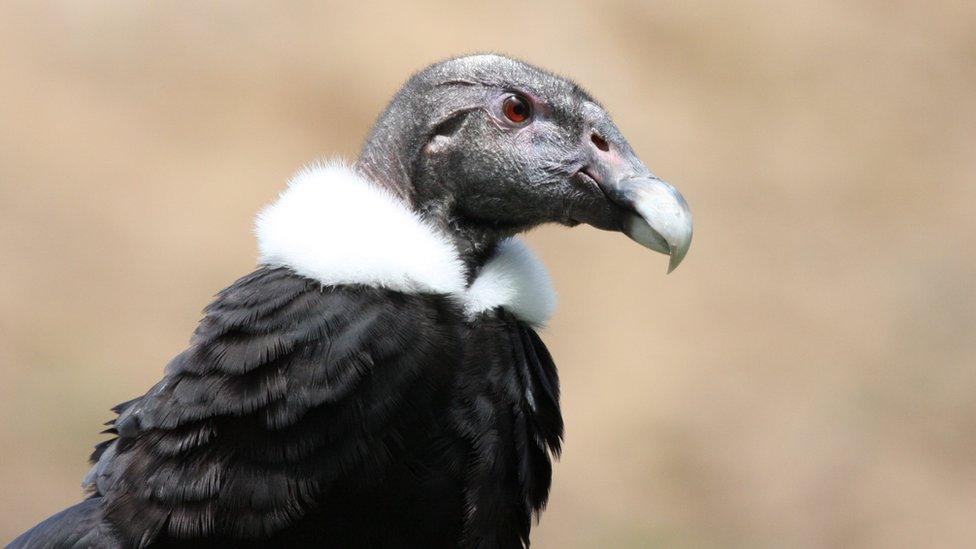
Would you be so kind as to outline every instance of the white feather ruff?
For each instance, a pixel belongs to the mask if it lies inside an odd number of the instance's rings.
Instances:
[[[469,317],[500,306],[533,325],[543,325],[555,309],[555,293],[544,266],[519,239],[504,240],[468,288],[465,283],[465,269],[457,251],[449,239],[411,210],[401,200],[365,179],[345,164],[334,161],[309,166],[297,172],[278,199],[259,213],[255,222],[260,262],[265,265],[288,267],[298,274],[327,285],[358,284],[386,288],[407,293],[453,294],[463,304]]]
[[[556,294],[545,267],[532,251],[520,240],[515,237],[501,241],[495,254],[482,268],[478,275],[463,295],[465,309],[469,317],[496,307],[501,306],[524,321],[534,325],[544,325],[555,311],[556,301]]]

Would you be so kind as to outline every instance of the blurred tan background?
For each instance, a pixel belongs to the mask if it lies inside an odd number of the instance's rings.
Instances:
[[[973,2],[807,2],[524,3],[379,5],[370,3],[261,5],[236,2],[4,2],[0,7],[0,419],[0,542],[80,498],[79,483],[109,407],[141,393],[158,379],[167,360],[182,349],[210,296],[252,268],[256,254],[250,219],[300,164],[323,155],[354,157],[373,119],[406,76],[432,61],[468,51],[505,52],[577,79],[605,104],[649,167],[681,188],[696,214],[695,244],[681,269],[665,277],[666,260],[615,234],[544,227],[528,240],[550,266],[562,304],[545,337],[562,371],[567,438],[550,505],[533,537],[537,547],[971,547],[976,545],[976,13]]]

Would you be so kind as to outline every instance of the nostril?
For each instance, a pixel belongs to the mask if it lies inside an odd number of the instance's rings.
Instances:
[[[591,136],[591,140],[598,149],[605,152],[609,151],[609,145],[607,141],[594,132]]]

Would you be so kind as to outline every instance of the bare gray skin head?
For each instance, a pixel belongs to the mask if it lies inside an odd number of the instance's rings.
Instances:
[[[399,91],[376,123],[356,165],[359,171],[388,188],[452,236],[468,266],[474,269],[501,239],[550,221],[573,227],[581,222],[605,230],[621,231],[648,248],[670,255],[669,273],[687,254],[692,234],[691,214],[685,201],[675,189],[652,174],[639,159],[603,108],[574,82],[500,55],[473,55],[439,62],[414,75]]]

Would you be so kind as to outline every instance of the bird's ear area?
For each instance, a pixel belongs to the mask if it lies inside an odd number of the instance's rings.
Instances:
[[[467,117],[467,115],[476,108],[472,107],[451,112],[440,122],[434,126],[424,147],[424,152],[429,155],[435,155],[446,151],[454,141],[456,135],[462,126]]]

